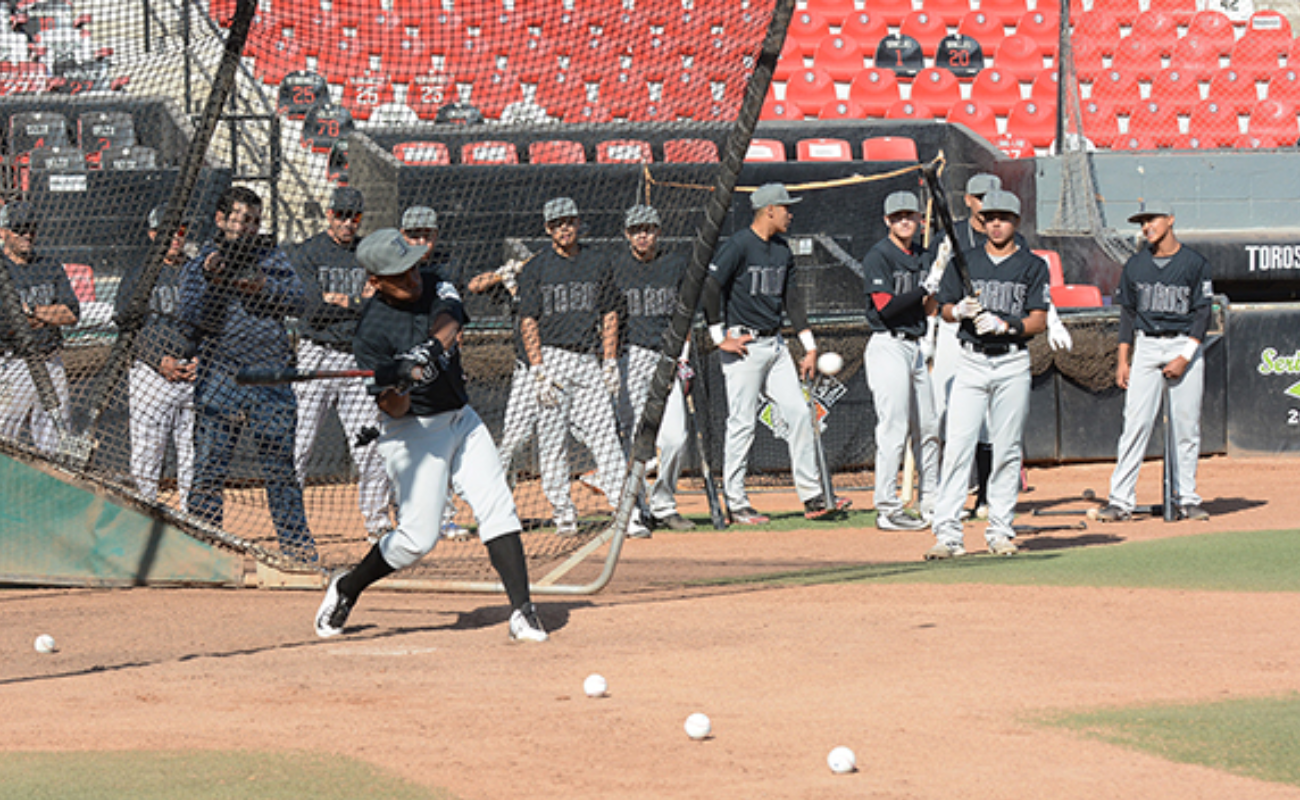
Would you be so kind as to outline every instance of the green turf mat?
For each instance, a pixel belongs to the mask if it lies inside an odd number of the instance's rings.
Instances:
[[[1255,778],[1300,786],[1300,696],[1292,694],[1284,697],[1244,699],[1204,704],[1113,709],[1056,716],[1040,720],[1045,724],[1075,730],[1089,737],[1132,748],[1178,762],[1201,765]]]
[[[88,800],[95,798],[120,797],[135,800],[302,800],[351,800],[362,797],[390,800],[452,800],[453,795],[420,787],[353,758],[315,753],[263,753],[195,750],[176,752],[65,752],[5,753],[0,759],[0,796],[30,800]]]

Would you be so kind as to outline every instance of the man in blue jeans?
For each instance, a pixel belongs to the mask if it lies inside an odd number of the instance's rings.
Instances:
[[[195,472],[186,511],[219,529],[223,524],[223,493],[235,448],[245,428],[252,437],[265,484],[268,506],[283,554],[309,564],[318,561],[315,544],[307,525],[302,493],[293,468],[297,402],[291,386],[240,386],[233,379],[243,367],[282,368],[291,366],[293,354],[283,318],[303,314],[306,305],[304,287],[285,254],[274,243],[258,237],[263,205],[256,193],[244,187],[229,187],[218,200],[216,214],[217,236],[183,267],[181,279],[181,317],[193,326],[198,344],[195,396]]]

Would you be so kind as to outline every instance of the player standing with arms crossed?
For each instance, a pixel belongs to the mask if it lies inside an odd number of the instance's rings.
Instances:
[[[307,302],[297,355],[297,368],[311,370],[357,370],[352,342],[363,300],[374,291],[368,287],[366,273],[356,259],[357,233],[364,211],[364,199],[360,191],[349,187],[336,188],[327,211],[328,229],[302,242],[294,252],[292,260],[304,286]],[[368,536],[375,540],[392,527],[389,512],[390,491],[382,460],[373,443],[358,444],[364,430],[378,425],[377,411],[360,378],[332,379],[294,383],[298,404],[295,452],[295,471],[299,484],[305,487],[309,458],[328,409],[335,406],[358,474],[358,501]]]
[[[381,578],[417,562],[438,543],[449,483],[470,505],[478,521],[478,533],[503,584],[513,611],[509,623],[510,639],[541,642],[547,639],[531,599],[518,516],[488,429],[468,403],[457,340],[468,318],[455,287],[433,271],[421,272],[417,267],[427,248],[410,246],[397,230],[389,228],[371,233],[358,248],[358,257],[377,296],[368,302],[358,325],[353,345],[359,367],[376,373],[368,388],[379,408],[382,430],[378,445],[398,501],[398,526],[376,543],[357,566],[334,574],[315,618],[315,630],[321,638],[339,635],[363,591]]]
[[[921,222],[919,199],[911,192],[902,191],[889,194],[884,203],[885,221],[890,235],[873,246],[863,261],[867,295],[866,314],[871,332],[863,359],[877,417],[874,501],[877,513],[876,526],[883,530],[920,530],[928,527],[938,487],[940,452],[939,429],[930,382],[930,373],[919,344],[927,329],[927,318],[935,312],[937,291],[952,250],[946,239],[934,255],[913,241]],[[917,451],[921,478],[920,519],[907,515],[898,494],[898,475],[909,435]]]
[[[985,534],[990,553],[1009,556],[1017,552],[1012,524],[1020,480],[1021,448],[1031,389],[1031,361],[1027,346],[1028,338],[1045,329],[1049,295],[1049,277],[1045,261],[1017,244],[1016,233],[1020,218],[1020,201],[1013,193],[997,190],[986,193],[982,212],[988,237],[983,247],[963,253],[976,297],[968,294],[958,269],[948,269],[938,292],[945,319],[961,323],[958,335],[962,349],[949,400],[942,474],[933,527],[937,542],[925,555],[926,561],[965,555],[961,515],[969,482],[972,456],[986,418],[992,445],[992,467],[989,484],[989,521]]]
[[[1138,475],[1164,391],[1167,386],[1169,428],[1164,434],[1176,443],[1174,475],[1180,517],[1202,521],[1210,519],[1196,490],[1205,363],[1200,350],[1210,323],[1213,290],[1209,263],[1201,254],[1181,244],[1173,232],[1175,217],[1170,204],[1150,201],[1128,220],[1140,225],[1148,245],[1130,258],[1124,266],[1113,302],[1121,308],[1116,383],[1126,391],[1123,429],[1119,440],[1117,463],[1111,478],[1108,505],[1096,514],[1099,520],[1112,522],[1130,519],[1135,504]]]
[[[791,197],[783,184],[771,183],[759,187],[750,198],[754,214],[751,226],[730,237],[717,251],[709,270],[702,299],[710,336],[719,349],[728,403],[727,431],[724,458],[724,489],[734,521],[740,524],[762,524],[769,520],[750,505],[744,482],[761,395],[765,393],[775,404],[788,427],[787,439],[795,487],[808,519],[820,518],[850,505],[848,498],[838,498],[832,508],[823,497],[814,444],[811,414],[798,380],[810,378],[816,370],[817,350],[812,331],[808,325],[804,300],[794,277],[794,257],[784,237],[794,216],[788,207],[801,201]],[[780,331],[783,310],[789,317],[806,352],[797,371]]]

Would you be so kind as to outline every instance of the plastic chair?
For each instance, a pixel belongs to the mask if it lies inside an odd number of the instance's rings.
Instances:
[[[938,44],[948,34],[943,19],[923,9],[911,13],[903,20],[899,27],[899,34],[916,40],[920,45],[924,56],[933,58],[937,50]]]
[[[1178,25],[1173,16],[1162,11],[1153,9],[1149,9],[1138,16],[1129,35],[1143,38],[1163,56],[1171,56],[1178,39]]]
[[[1141,102],[1140,89],[1136,76],[1116,70],[1108,70],[1092,82],[1090,99],[1102,105],[1108,105],[1121,114],[1129,114]]]
[[[925,0],[924,9],[931,14],[940,17],[947,27],[956,27],[971,10],[971,6],[968,0]]]
[[[1196,36],[1219,57],[1229,56],[1236,41],[1233,25],[1228,15],[1216,10],[1208,9],[1195,13],[1184,36]]]
[[[1059,252],[1052,250],[1046,250],[1034,249],[1032,252],[1042,258],[1047,263],[1049,274],[1049,285],[1053,287],[1066,285],[1064,282],[1062,260]]]
[[[1029,98],[1040,103],[1049,103],[1055,105],[1058,98],[1059,74],[1056,68],[1046,68],[1035,78],[1031,86]]]
[[[24,157],[33,150],[44,147],[63,146],[69,144],[67,119],[61,114],[53,112],[20,112],[12,115],[9,120],[7,152],[12,156]]]
[[[1192,110],[1189,120],[1188,133],[1199,138],[1202,142],[1211,142],[1211,147],[1221,147],[1230,145],[1242,132],[1239,125],[1237,114],[1234,110],[1213,100],[1206,99],[1197,104]]]
[[[1238,45],[1246,41],[1252,42],[1259,50],[1275,53],[1279,56],[1287,56],[1292,46],[1292,29],[1288,18],[1279,11],[1271,9],[1255,11],[1247,21],[1245,34],[1237,41]]]
[[[1019,82],[1012,76],[995,67],[984,70],[976,76],[971,85],[970,99],[989,106],[997,116],[1005,116],[1022,98]]]
[[[1140,136],[1153,147],[1170,147],[1180,132],[1177,116],[1173,109],[1151,98],[1146,98],[1135,105],[1129,119],[1128,136]]]
[[[1186,27],[1190,24],[1191,19],[1197,12],[1197,5],[1196,0],[1149,0],[1148,11],[1156,10],[1169,15],[1174,19],[1176,25]]]
[[[1141,10],[1138,0],[1094,0],[1093,9],[1102,8],[1116,18],[1120,25],[1132,27]]]
[[[805,67],[801,43],[797,39],[787,38],[783,46],[773,73],[773,79],[777,81],[784,81],[797,71]]]
[[[1094,38],[1085,34],[1075,34],[1070,41],[1071,54],[1074,64],[1074,70],[1079,81],[1089,83],[1095,80],[1096,76],[1105,71],[1102,48]]]
[[[31,171],[45,171],[64,174],[73,173],[83,173],[87,171],[87,166],[84,152],[81,148],[67,144],[62,145],[46,146],[33,149],[28,156],[28,164]]]
[[[864,105],[848,100],[836,100],[823,107],[817,114],[818,120],[854,120],[865,119],[871,116]]]
[[[1207,81],[1218,69],[1219,59],[1210,46],[1197,35],[1185,35],[1177,40],[1172,53],[1169,69],[1173,69],[1198,82]]]
[[[952,34],[941,40],[935,55],[935,65],[963,78],[972,78],[985,68],[985,61],[982,47],[979,41],[969,36],[958,34]]]
[[[651,148],[649,143],[643,140],[625,139],[617,139],[598,142],[596,146],[596,163],[613,164],[634,164],[649,163],[653,161]]]
[[[1246,131],[1250,136],[1273,141],[1283,146],[1294,146],[1300,138],[1300,128],[1297,124],[1297,115],[1296,106],[1290,103],[1272,99],[1264,99],[1251,109]]]
[[[689,139],[675,139],[665,141],[663,145],[664,157],[665,162],[674,163],[715,163],[719,161],[719,153],[717,144],[711,140],[705,139],[691,138]]]
[[[1232,150],[1275,149],[1294,146],[1295,140],[1286,141],[1273,136],[1266,136],[1260,137],[1248,132],[1242,134],[1229,145]]]
[[[460,163],[468,165],[482,165],[515,164],[519,163],[517,151],[514,144],[506,141],[480,141],[463,144],[460,153]]]
[[[766,121],[798,121],[804,119],[804,115],[797,104],[783,101],[777,101],[773,95],[769,95],[760,110],[759,119]]]
[[[814,67],[798,71],[787,81],[785,89],[785,103],[796,105],[804,115],[814,114],[829,102],[837,99],[833,77],[824,70]]]
[[[1028,10],[1025,0],[981,0],[980,10],[992,16],[999,18],[1004,26],[1013,26],[1019,18],[1025,14]]]
[[[1066,308],[1089,308],[1100,307],[1104,304],[1101,292],[1097,286],[1084,284],[1080,285],[1072,285],[1065,284],[1049,286],[1053,305],[1059,309]]]
[[[412,166],[445,165],[450,163],[449,151],[444,143],[433,141],[415,141],[400,143],[394,146],[392,151],[395,158],[404,163]]]
[[[885,118],[890,119],[918,120],[933,119],[935,114],[926,105],[907,100],[900,100],[886,111]]]
[[[1277,38],[1267,34],[1253,35],[1249,33],[1234,44],[1229,61],[1231,67],[1254,80],[1266,80],[1269,75],[1283,65],[1289,56],[1293,43],[1289,37]]]
[[[745,162],[765,162],[770,163],[786,161],[785,145],[780,141],[773,139],[751,139],[745,158]]]
[[[883,38],[876,47],[874,60],[875,66],[892,70],[898,75],[904,77],[912,77],[926,67],[921,45],[911,37],[892,34]]]
[[[1270,76],[1267,83],[1266,98],[1270,100],[1275,100],[1294,107],[1300,107],[1300,72],[1294,67],[1287,67],[1277,71]]]
[[[1113,49],[1120,38],[1120,26],[1114,15],[1104,9],[1095,6],[1090,10],[1076,14],[1071,10],[1071,22],[1072,36],[1085,35],[1092,37],[1103,46],[1106,55],[1113,55]]]
[[[1006,133],[1025,139],[1035,148],[1047,148],[1056,137],[1056,104],[1039,103],[1033,100],[1023,100],[1012,108],[1006,119]]]
[[[868,57],[874,57],[875,49],[875,44],[889,34],[888,26],[882,13],[864,10],[854,12],[845,18],[839,35],[859,43]]]
[[[133,117],[127,112],[84,112],[78,117],[77,126],[78,134],[77,138],[83,150],[92,154],[115,146],[122,147],[136,145],[136,134]]]
[[[1034,146],[1027,140],[1022,137],[1014,135],[1008,132],[998,137],[993,143],[1006,157],[1014,159],[1025,159],[1034,158],[1036,154]]]
[[[1176,114],[1187,115],[1202,100],[1199,82],[1192,77],[1174,68],[1169,68],[1158,73],[1152,83],[1150,96],[1173,108]]]
[[[1206,99],[1217,103],[1239,114],[1247,113],[1260,99],[1254,80],[1230,67],[1219,71],[1211,78]]]
[[[847,140],[832,138],[800,139],[796,144],[796,152],[798,160],[802,162],[829,162],[852,161],[853,157],[851,148]]]
[[[1080,109],[1084,136],[1098,148],[1111,148],[1119,134],[1117,115],[1113,107],[1101,105],[1094,101],[1089,100],[1081,102]]]
[[[887,25],[894,26],[900,25],[905,17],[913,10],[911,0],[873,0],[871,4],[871,10],[882,17]]]
[[[825,17],[813,10],[805,9],[795,11],[790,20],[787,30],[787,41],[792,40],[798,43],[800,53],[805,56],[813,56],[823,38],[830,34],[830,26]]]
[[[581,164],[586,163],[586,155],[582,142],[562,140],[544,140],[530,143],[528,150],[528,161],[533,164]]]
[[[953,104],[948,113],[946,122],[950,124],[963,124],[974,133],[990,141],[996,139],[999,134],[996,116],[989,105],[972,100],[964,100]]]
[[[847,83],[853,80],[856,75],[866,68],[867,59],[869,55],[866,48],[857,40],[840,34],[826,36],[818,46],[814,55],[814,66],[827,72],[834,81]]]
[[[871,68],[862,71],[852,81],[849,88],[849,101],[863,107],[868,117],[883,117],[890,107],[901,99],[898,87],[897,75],[891,70],[879,68]]]
[[[946,116],[953,104],[961,100],[960,86],[957,77],[948,70],[931,67],[920,71],[912,82],[911,101],[920,104],[926,105],[935,116]]]
[[[366,74],[349,76],[345,79],[341,103],[352,115],[354,119],[369,120],[374,109],[383,104],[393,102],[393,89],[391,80],[386,75]]]
[[[838,26],[842,25],[844,20],[854,13],[855,7],[853,0],[809,0],[806,8],[823,16],[829,24]]]
[[[1044,52],[1055,52],[1059,45],[1060,29],[1060,18],[1058,13],[1054,11],[1047,11],[1040,7],[1038,10],[1027,12],[1016,21],[1015,34],[1029,36],[1037,41]]]
[[[153,148],[135,145],[114,145],[100,151],[94,160],[101,170],[116,171],[157,170],[159,165],[157,151]],[[88,154],[87,159],[91,160]]]
[[[1119,42],[1112,64],[1112,69],[1130,75],[1141,81],[1152,81],[1154,77],[1163,67],[1163,63],[1160,50],[1154,45],[1139,37],[1130,35]]]
[[[886,136],[868,138],[862,141],[863,161],[910,161],[914,162],[919,160],[917,146],[913,139],[905,137],[893,137]]]
[[[980,43],[982,48],[986,54],[995,53],[1005,36],[1005,30],[999,17],[980,11],[971,11],[963,17],[957,27],[957,33],[974,39]]]
[[[1045,67],[1042,49],[1032,37],[1014,34],[1005,38],[997,50],[994,59],[994,66],[1005,74],[1013,76],[1019,81],[1030,82]]]

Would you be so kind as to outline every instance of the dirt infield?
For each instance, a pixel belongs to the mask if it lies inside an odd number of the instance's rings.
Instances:
[[[972,585],[700,585],[694,581],[828,565],[917,560],[932,541],[930,534],[813,529],[804,532],[704,531],[629,542],[611,588],[591,598],[542,598],[541,609],[553,641],[536,647],[506,644],[504,603],[496,597],[373,593],[366,595],[345,638],[318,641],[309,628],[319,593],[245,590],[8,590],[0,593],[4,673],[0,680],[0,750],[192,749],[301,750],[351,755],[466,798],[863,797],[894,798],[1300,798],[1300,789],[1166,761],[1034,724],[1042,713],[1099,706],[1218,699],[1300,691],[1300,642],[1294,636],[1294,594]],[[1168,524],[1155,520],[1024,538],[1028,549],[1083,546],[1194,533],[1296,527],[1300,498],[1293,489],[1294,460],[1204,460],[1200,480],[1211,522]],[[1090,487],[1105,495],[1109,464],[1033,470],[1021,508],[1059,503]],[[833,776],[824,764],[827,751],[841,743],[857,751],[860,773]],[[715,736],[701,743],[687,739],[681,723],[694,710],[712,717]],[[594,671],[610,680],[609,698],[584,698],[581,681]],[[41,631],[55,634],[62,651],[50,657],[33,653],[31,640]],[[1143,470],[1140,500],[1159,498],[1157,463]],[[758,494],[760,509],[794,508],[790,496]],[[968,548],[983,551],[977,526],[970,526]]]

